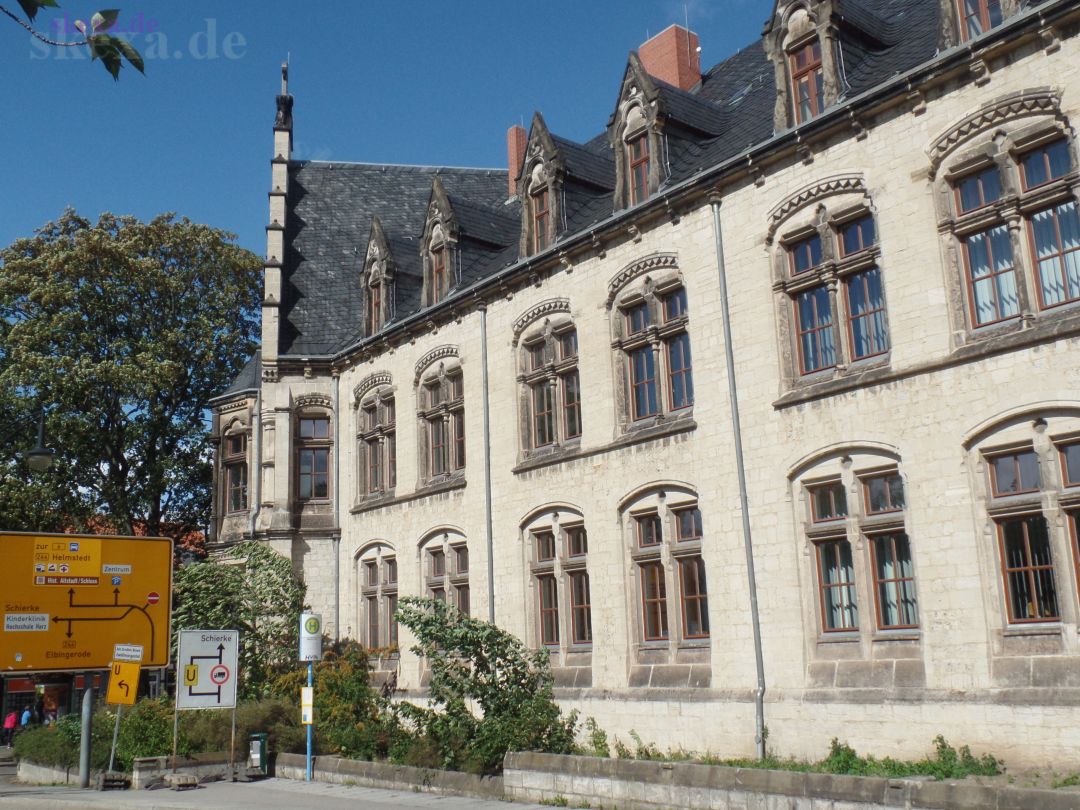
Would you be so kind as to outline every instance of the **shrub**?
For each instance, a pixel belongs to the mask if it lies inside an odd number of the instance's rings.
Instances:
[[[553,753],[573,753],[577,714],[564,717],[553,700],[551,675],[547,651],[531,651],[511,634],[491,624],[467,616],[445,602],[404,596],[400,601],[396,619],[411,630],[418,642],[413,651],[424,657],[431,670],[429,690],[432,709],[402,702],[392,707],[399,718],[399,728],[412,737],[408,746],[394,746],[394,754],[429,753],[432,745],[438,749],[441,767],[481,773],[499,772],[506,751],[531,750]],[[477,705],[481,715],[475,716],[469,706]]]
[[[171,700],[163,699],[150,700],[145,698],[123,713],[117,743],[115,768],[130,772],[135,758],[171,755],[173,748],[173,705]],[[193,747],[184,727],[185,723],[180,723],[177,742],[177,755],[186,756],[193,752]],[[111,735],[112,727],[111,722],[108,728]]]

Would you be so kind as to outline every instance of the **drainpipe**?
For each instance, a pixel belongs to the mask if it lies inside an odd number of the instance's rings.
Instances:
[[[248,478],[251,482],[252,498],[250,505],[249,534],[254,539],[261,502],[261,471],[262,467],[261,454],[261,385],[256,390],[255,406],[252,421],[252,465],[253,469]]]
[[[332,539],[334,580],[334,640],[336,646],[340,640],[340,549],[341,533],[340,510],[341,499],[340,478],[340,471],[342,454],[339,401],[340,375],[334,374],[333,405],[335,432],[334,443],[335,447],[334,484],[334,524],[336,528],[336,533]]]
[[[479,305],[481,342],[482,388],[485,482],[485,504],[487,543],[488,595],[488,619],[490,623],[495,624],[495,609],[493,528],[491,471],[491,453],[489,411],[489,387],[486,316],[487,310],[486,302],[481,301]]]
[[[754,560],[748,506],[748,500],[734,363],[720,213],[721,198],[718,192],[710,195],[719,283],[729,395],[738,479],[743,534],[755,655],[757,682],[755,702],[755,739],[758,758],[765,759],[764,695],[766,691]]]

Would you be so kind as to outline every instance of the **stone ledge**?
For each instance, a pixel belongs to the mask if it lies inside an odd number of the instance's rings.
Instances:
[[[500,800],[504,795],[503,777],[484,777],[467,773],[420,768],[394,764],[355,760],[329,756],[318,756],[313,759],[313,780],[322,782],[392,789],[410,787],[422,792]],[[280,778],[304,780],[306,773],[306,759],[305,755],[280,753],[275,760],[275,775]]]
[[[677,805],[688,810],[707,810],[711,808],[781,806],[795,810],[810,810],[841,803],[851,810],[904,807],[918,810],[1006,810],[1037,807],[1041,810],[1074,810],[1080,803],[1077,792],[990,786],[961,781],[936,782],[925,778],[895,779],[714,766],[700,764],[607,759],[522,752],[508,754],[504,760],[505,800],[553,802],[563,800],[572,807],[613,803],[622,810],[649,810]]]

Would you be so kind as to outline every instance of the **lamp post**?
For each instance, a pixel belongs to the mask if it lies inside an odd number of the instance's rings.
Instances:
[[[54,451],[45,447],[44,442],[44,409],[39,414],[37,439],[35,447],[31,450],[24,454],[27,464],[31,471],[38,473],[45,472],[51,465],[54,455]]]

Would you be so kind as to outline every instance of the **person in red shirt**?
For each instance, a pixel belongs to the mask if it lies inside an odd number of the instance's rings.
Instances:
[[[3,724],[2,737],[3,746],[11,747],[18,718],[17,711],[13,710],[5,717]]]

